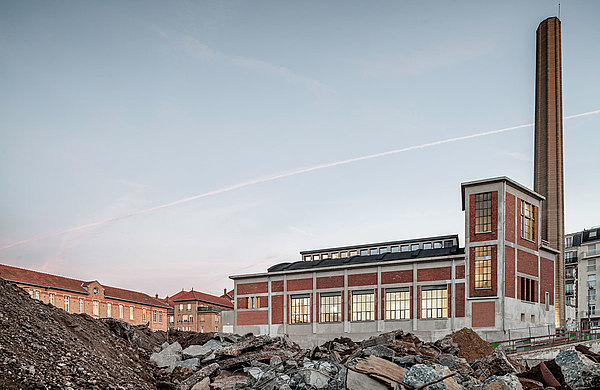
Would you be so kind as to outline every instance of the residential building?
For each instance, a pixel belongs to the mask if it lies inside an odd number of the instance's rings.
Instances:
[[[302,345],[315,345],[331,338],[343,335],[360,339],[383,332],[399,329],[416,334],[423,339],[432,340],[463,327],[471,327],[491,340],[506,339],[509,329],[530,328],[535,332],[547,334],[549,328],[554,329],[554,263],[558,252],[541,239],[540,218],[544,197],[505,176],[461,184],[462,203],[465,214],[465,247],[460,247],[458,235],[452,235],[305,251],[300,252],[301,261],[273,265],[265,273],[229,276],[234,280],[234,329],[236,333],[286,334]]]
[[[217,332],[222,331],[222,323],[221,312],[229,310],[233,310],[233,305],[228,299],[192,290],[190,291],[182,291],[171,298],[174,305],[174,315],[175,321],[174,328],[185,331],[202,332]]]
[[[173,299],[176,299],[186,293],[186,291],[182,289],[183,290],[177,293],[172,296],[167,296],[164,298],[159,298],[162,302],[166,304],[169,308],[167,311],[167,325],[169,330],[177,328],[175,320],[174,305]]]
[[[97,281],[86,281],[0,264],[0,277],[14,283],[28,292],[32,298],[59,307],[70,313],[84,313],[96,318],[115,318],[136,325],[147,324],[150,329],[167,331],[167,320],[166,315],[168,306],[159,300],[144,293],[110,286],[103,285]]]
[[[567,299],[567,305],[576,309],[576,315],[570,322],[570,328],[575,328],[578,324],[582,329],[597,328],[600,324],[600,302],[597,295],[597,284],[600,268],[600,227],[594,227],[590,229],[565,235],[565,295]]]

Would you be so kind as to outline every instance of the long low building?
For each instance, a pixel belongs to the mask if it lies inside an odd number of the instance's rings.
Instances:
[[[557,252],[540,239],[540,219],[543,197],[509,178],[501,177],[461,184],[463,210],[465,214],[465,246],[460,248],[458,235],[452,235],[314,250],[301,252],[301,261],[274,265],[265,273],[230,276],[234,281],[234,329],[236,333],[286,334],[302,345],[314,345],[340,335],[360,339],[383,332],[399,329],[414,333],[426,340],[432,340],[463,327],[471,327],[489,339],[498,340],[517,335],[519,331],[546,334],[555,327],[554,294],[554,267]]]
[[[102,285],[97,281],[84,281],[0,264],[0,277],[14,283],[28,292],[32,298],[54,305],[70,313],[85,313],[96,318],[116,318],[135,325],[148,324],[149,329],[167,331],[167,313],[168,305],[156,298],[140,292]]]

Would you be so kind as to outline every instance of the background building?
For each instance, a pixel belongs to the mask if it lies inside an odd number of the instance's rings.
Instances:
[[[463,327],[472,327],[491,341],[519,336],[518,330],[523,329],[526,334],[547,334],[554,331],[554,262],[558,252],[541,239],[541,222],[542,196],[505,177],[462,183],[462,201],[465,214],[466,247],[460,248],[457,235],[453,235],[305,251],[301,252],[301,261],[278,264],[269,268],[267,273],[231,276],[235,283],[234,292],[235,300],[234,329],[236,333],[286,334],[301,345],[314,345],[342,334],[357,340],[377,333],[399,329],[416,334],[423,339],[432,340]]]
[[[96,318],[115,318],[136,325],[147,324],[151,330],[167,330],[167,313],[168,305],[157,299],[140,292],[102,285],[97,281],[85,281],[4,265],[0,264],[0,277],[16,284],[28,292],[32,298],[54,305],[70,313],[84,313]]]
[[[567,299],[567,305],[573,308],[574,316],[568,322],[569,328],[575,328],[579,326],[584,329],[595,328],[600,325],[600,303],[597,291],[598,270],[600,272],[600,227],[596,227],[586,230],[565,235],[565,295]]]
[[[222,327],[221,312],[228,310],[233,310],[233,305],[229,299],[219,297],[193,290],[189,291],[181,291],[171,298],[174,306],[174,316],[175,322],[173,327],[179,330],[198,332],[215,332],[222,331]]]

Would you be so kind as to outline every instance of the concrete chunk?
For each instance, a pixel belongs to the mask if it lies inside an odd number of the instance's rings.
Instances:
[[[181,345],[177,342],[173,343],[164,349],[160,352],[156,352],[151,354],[150,360],[155,362],[159,368],[163,368],[168,367],[181,360]]]
[[[201,345],[192,345],[182,351],[182,355],[183,359],[198,358],[202,358],[208,355],[212,352],[212,349],[208,347]]]
[[[346,385],[349,390],[389,390],[388,386],[364,374],[356,372],[352,370],[347,370]]]

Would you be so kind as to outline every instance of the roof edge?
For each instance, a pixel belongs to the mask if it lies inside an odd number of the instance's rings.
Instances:
[[[328,251],[347,250],[355,249],[373,246],[380,246],[400,244],[409,243],[417,241],[441,240],[446,239],[454,238],[458,238],[458,234],[449,234],[447,235],[438,236],[415,238],[411,239],[391,241],[370,243],[360,244],[348,246],[335,247],[302,251],[301,250],[300,255],[317,253],[322,252]]]
[[[461,183],[461,190],[462,210],[465,211],[465,188],[467,187],[484,184],[500,182],[506,182],[520,190],[529,194],[543,201],[545,198],[544,196],[538,193],[522,184],[506,176],[501,176],[497,177],[476,180],[464,182]]]
[[[235,281],[237,279],[244,279],[256,277],[271,276],[277,276],[285,274],[315,272],[315,270],[324,271],[339,270],[340,266],[332,266],[313,269],[305,269],[285,271],[279,271],[259,273],[248,274],[230,275],[229,278]],[[431,257],[421,258],[416,259],[414,258],[382,262],[384,265],[391,265],[407,263],[411,263],[416,261],[421,262],[431,262],[441,260],[454,259],[465,260],[465,253],[457,253],[451,255]],[[380,262],[373,262],[371,263],[348,264],[343,268],[356,268],[377,266],[383,264]],[[464,249],[463,247],[458,249]]]

